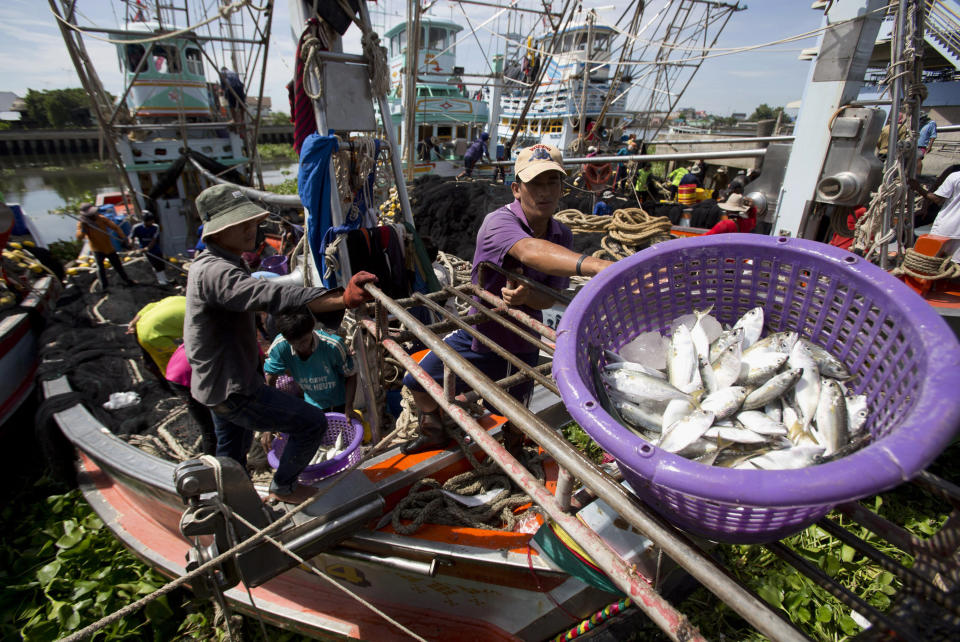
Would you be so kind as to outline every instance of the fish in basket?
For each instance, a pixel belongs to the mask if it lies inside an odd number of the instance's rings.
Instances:
[[[851,253],[811,241],[746,234],[733,234],[663,242],[616,263],[586,284],[565,312],[558,329],[553,371],[561,395],[573,419],[616,460],[626,480],[641,499],[678,527],[712,539],[743,543],[775,540],[805,528],[838,504],[884,491],[916,475],[942,451],[960,427],[960,346],[951,330],[929,305],[887,273]],[[760,381],[782,357],[761,357],[743,375],[743,338],[739,341],[740,368],[713,367],[728,347],[707,342],[707,372],[695,342],[677,339],[673,348],[685,352],[660,376],[685,396],[677,398],[667,428],[684,418],[683,433],[670,435],[651,429],[645,436],[623,411],[624,396],[603,377],[632,366],[615,366],[618,359],[626,361],[643,333],[686,337],[706,310],[719,325],[757,333],[753,341],[782,342],[787,358],[764,383]],[[802,443],[768,451],[807,454],[801,461],[759,461],[745,444],[728,444],[759,427],[762,417],[744,412],[775,413],[774,400],[781,400],[779,422]],[[843,400],[848,433],[826,445],[820,440],[830,421],[841,421],[839,394]],[[707,465],[729,457],[718,452],[712,461],[696,462],[696,456],[712,456],[702,437],[715,427],[716,451],[742,452],[724,465]],[[704,386],[718,385],[718,376],[728,388],[742,384],[734,399],[715,399],[703,410],[709,395]],[[699,442],[705,452],[684,458],[681,451]],[[776,377],[782,390],[759,391]],[[743,407],[739,394],[760,395]],[[693,325],[673,323],[693,314]],[[864,441],[853,444],[851,425]],[[838,364],[844,369],[821,377]],[[760,430],[781,431],[764,423]]]

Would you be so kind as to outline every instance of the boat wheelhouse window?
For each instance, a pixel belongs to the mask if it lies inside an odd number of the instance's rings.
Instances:
[[[128,70],[135,73],[144,60],[145,49],[143,45],[137,44],[129,44],[125,46],[126,56],[126,65]]]
[[[448,32],[446,29],[438,27],[429,27],[429,44],[428,48],[440,51],[446,49],[448,42]]]
[[[578,33],[574,35],[575,39],[575,48],[579,50],[585,49],[586,47],[587,34],[583,33]]]
[[[407,32],[403,31],[398,34],[397,39],[398,47],[398,53],[401,53],[405,49],[406,45],[406,33]]]
[[[606,51],[608,43],[608,38],[607,34],[594,34],[594,51]]]
[[[563,42],[561,51],[569,51],[572,49],[574,41],[574,34],[566,34],[563,38]]]
[[[467,134],[467,127],[465,126],[457,126],[456,131],[456,137],[459,138],[466,138]]]
[[[180,73],[181,69],[178,53],[176,47],[167,45],[154,45],[151,54],[153,69],[161,73]]]
[[[452,128],[449,126],[437,126],[437,136],[443,138],[449,138],[451,135]]]
[[[187,71],[192,74],[199,75],[203,75],[203,66],[200,49],[190,47],[186,49],[184,53],[186,63]]]

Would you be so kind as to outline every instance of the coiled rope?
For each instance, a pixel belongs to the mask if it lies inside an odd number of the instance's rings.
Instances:
[[[960,266],[949,257],[932,257],[921,254],[912,248],[906,248],[903,264],[890,272],[895,276],[907,275],[917,279],[932,281],[946,279],[960,278]]]
[[[554,219],[568,226],[573,233],[596,233],[605,232],[609,229],[612,222],[612,217],[607,215],[596,215],[586,214],[576,209],[565,209],[554,215]]]

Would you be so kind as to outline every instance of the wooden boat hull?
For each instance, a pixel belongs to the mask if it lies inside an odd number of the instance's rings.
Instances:
[[[365,530],[311,561],[360,597],[427,639],[503,640],[518,639],[542,639],[576,623],[568,616],[562,615],[556,604],[582,618],[616,598],[567,575],[527,546],[531,535],[429,525],[415,536],[396,535],[389,527],[376,531]],[[185,573],[185,557],[192,544],[180,535],[178,527],[184,503],[173,486],[174,464],[148,454],[114,437],[80,404],[54,415],[62,431],[78,450],[81,488],[88,502],[118,538],[138,557],[170,578]],[[241,585],[224,593],[234,609],[253,615],[257,613],[272,624],[310,635],[335,634],[362,639],[388,640],[406,638],[403,633],[346,593],[301,566],[252,589],[253,603]],[[383,477],[397,465],[398,455],[389,453],[376,460],[369,478]],[[43,383],[46,397],[71,391],[65,377]]]

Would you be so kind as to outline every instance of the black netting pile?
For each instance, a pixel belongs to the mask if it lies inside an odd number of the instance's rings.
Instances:
[[[410,191],[411,207],[418,232],[425,237],[429,237],[438,249],[472,262],[477,234],[485,215],[514,200],[510,187],[484,179],[461,181],[429,175],[416,179]],[[592,195],[572,188],[561,199],[559,209],[574,209],[591,214],[594,202]],[[600,247],[600,240],[604,234],[577,234],[574,238],[574,251],[591,253]],[[614,208],[636,206],[626,199],[614,198],[608,203]]]
[[[133,287],[124,286],[112,269],[108,270],[110,289],[106,296],[101,292],[94,272],[82,272],[67,279],[63,292],[40,340],[41,364],[38,373],[38,383],[66,375],[74,393],[46,400],[38,415],[38,430],[42,434],[49,415],[80,401],[98,420],[123,439],[139,445],[156,437],[160,426],[190,455],[198,453],[199,429],[183,409],[183,402],[144,367],[139,346],[133,336],[125,333],[129,322],[144,305],[182,291],[171,286],[157,286],[152,270],[144,258],[138,258],[124,265],[128,274],[141,285]],[[140,395],[140,402],[132,407],[108,411],[102,406],[113,392],[134,391]],[[148,448],[150,452],[173,459],[170,448]],[[179,276],[175,278],[182,286],[185,277]]]

